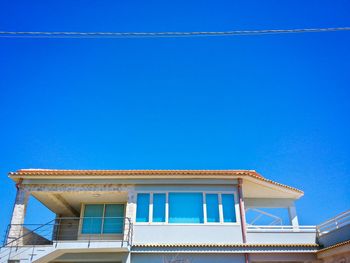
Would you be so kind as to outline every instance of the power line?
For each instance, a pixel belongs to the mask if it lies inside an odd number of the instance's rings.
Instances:
[[[334,28],[314,28],[292,29],[278,29],[256,30],[244,30],[222,31],[210,31],[206,32],[204,31],[194,32],[196,31],[188,32],[60,32],[38,31],[39,32],[31,31],[0,31],[0,38],[156,38],[169,37],[173,38],[178,37],[222,36],[251,35],[281,34],[306,33],[326,32],[345,31],[350,31],[350,27],[336,27]]]

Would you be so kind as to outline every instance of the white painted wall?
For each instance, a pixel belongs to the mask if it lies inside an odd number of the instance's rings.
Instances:
[[[144,243],[148,244],[152,243],[161,244],[172,243],[170,244],[199,243],[219,243],[223,244],[232,243],[242,243],[241,225],[231,225],[225,224],[207,225],[199,224],[177,225],[173,224],[163,225],[147,224],[149,225],[140,225],[134,224],[134,244]]]
[[[181,254],[176,258],[181,259],[188,259],[190,263],[217,263],[215,262],[222,263],[244,263],[244,256],[240,254]],[[176,254],[132,254],[131,259],[131,263],[163,263],[169,261],[164,261],[164,258],[168,260],[177,256]]]
[[[253,233],[248,231],[247,236],[247,243],[258,244],[315,244],[316,242],[316,233],[290,232],[257,232]]]

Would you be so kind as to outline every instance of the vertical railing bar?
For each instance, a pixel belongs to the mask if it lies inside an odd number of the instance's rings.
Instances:
[[[88,249],[90,246],[91,235],[92,229],[92,222],[93,218],[90,218],[90,223],[88,224],[90,224],[89,228],[89,232],[88,245]]]
[[[128,246],[130,246],[130,240],[131,226],[131,222],[130,218],[127,218],[128,222]]]
[[[3,246],[5,246],[8,239],[9,232],[10,226],[12,224],[8,224],[6,229],[5,236],[3,242]]]

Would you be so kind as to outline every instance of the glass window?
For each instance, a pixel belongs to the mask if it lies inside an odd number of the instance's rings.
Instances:
[[[219,205],[218,198],[218,194],[206,194],[206,200],[207,218],[207,222],[220,222],[219,211]]]
[[[123,233],[124,219],[124,205],[120,204],[106,204],[105,207],[105,213],[103,227],[103,233],[110,234],[118,234]]]
[[[235,207],[234,199],[234,195],[232,194],[222,194],[222,200],[223,212],[224,222],[236,222]]]
[[[153,222],[165,222],[165,210],[166,198],[166,194],[162,194],[158,193],[159,194],[153,194]]]
[[[149,208],[150,198],[150,194],[144,193],[142,193],[137,195],[137,205],[136,218],[136,222],[149,222]]]
[[[101,232],[103,213],[104,209],[104,205],[102,204],[93,204],[89,205],[85,205],[84,213],[84,217],[82,227],[82,234],[100,234]]]
[[[169,193],[169,223],[203,223],[203,193]]]
[[[89,204],[85,205],[84,212],[84,216],[82,226],[82,234],[102,234],[100,233],[109,234],[123,234],[124,218],[124,204]]]

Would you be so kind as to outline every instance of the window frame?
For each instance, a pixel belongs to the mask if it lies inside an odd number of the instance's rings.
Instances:
[[[81,203],[81,209],[79,222],[78,231],[78,235],[79,237],[92,236],[102,236],[100,235],[107,236],[120,236],[124,235],[125,224],[126,204],[127,203],[121,202],[102,202],[104,203],[98,202],[83,202],[85,203]],[[124,206],[123,215],[123,224],[122,233],[103,233],[104,221],[105,220],[102,220],[100,233],[82,233],[83,222],[85,213],[85,206],[87,205],[103,205],[103,216],[102,218],[104,219],[106,205],[122,205]]]
[[[237,190],[225,191],[205,190],[207,191],[189,190],[162,190],[156,191],[136,191],[136,197],[135,208],[133,216],[133,222],[137,225],[150,225],[155,226],[159,225],[190,226],[195,226],[206,225],[210,226],[225,225],[241,225],[240,218],[239,209],[238,194]],[[204,218],[203,223],[169,223],[169,193],[199,193],[203,194],[203,216]],[[136,222],[137,204],[137,194],[150,194],[149,211],[149,222]],[[206,194],[218,194],[219,210],[219,216],[220,222],[207,222],[206,199]],[[165,222],[153,222],[153,194],[166,194],[165,211]],[[222,200],[222,194],[230,194],[234,195],[234,209],[236,217],[236,222],[224,222]]]
[[[149,224],[153,218],[153,193],[151,192],[144,191],[142,192],[136,192],[135,199],[135,207],[132,220],[135,224]],[[148,222],[137,222],[137,214],[138,198],[138,194],[149,194],[149,205],[148,214],[149,212],[148,218]],[[152,209],[152,214],[151,212]]]
[[[169,191],[167,195],[169,196],[169,193],[182,194],[197,194],[202,195],[202,208],[203,222],[197,223],[185,223],[187,222],[179,223],[172,223],[168,222],[169,225],[202,225],[204,224],[206,220],[205,217],[204,206],[205,202],[203,194],[203,192],[199,191]],[[169,212],[171,211],[168,211],[168,218],[170,214]]]
[[[205,217],[205,222],[208,224],[220,224],[223,217],[223,213],[220,213],[221,210],[223,211],[221,208],[220,210],[220,206],[222,206],[221,199],[221,193],[214,193],[206,192],[204,193],[203,194],[204,207]],[[213,194],[217,195],[218,201],[218,209],[219,221],[217,222],[208,222],[208,218],[207,211],[208,213],[207,204],[207,195],[209,194],[213,195]]]
[[[222,216],[223,224],[233,223],[237,223],[238,221],[236,205],[238,200],[236,200],[236,196],[235,195],[233,196],[234,200],[233,199],[234,203],[235,211],[234,209],[235,219],[237,221],[233,222],[225,222],[224,219],[225,221],[224,216],[224,207],[222,201],[222,195],[229,195],[231,194],[224,193],[220,194],[220,195],[222,210]],[[238,215],[239,217],[239,214]],[[220,219],[221,221],[221,218]]]
[[[152,192],[150,196],[150,206],[152,203],[152,218],[149,218],[153,220],[148,220],[153,224],[163,224],[168,222],[168,213],[169,211],[167,210],[168,204],[168,193],[158,192]],[[153,221],[154,203],[154,194],[164,194],[165,196],[165,209],[164,214],[165,212],[164,218],[164,222],[155,222]]]

